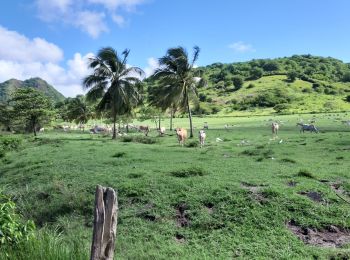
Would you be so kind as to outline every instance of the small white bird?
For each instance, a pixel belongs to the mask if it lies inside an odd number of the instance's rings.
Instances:
[[[280,145],[283,141],[283,140],[282,138],[279,142]]]
[[[221,142],[224,141],[220,138],[216,138],[216,142]]]

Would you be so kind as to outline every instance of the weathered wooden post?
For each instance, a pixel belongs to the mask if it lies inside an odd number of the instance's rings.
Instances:
[[[95,200],[94,219],[93,236],[91,250],[91,260],[113,260],[114,254],[117,222],[118,206],[116,192],[111,188],[107,188],[97,185],[96,189]]]

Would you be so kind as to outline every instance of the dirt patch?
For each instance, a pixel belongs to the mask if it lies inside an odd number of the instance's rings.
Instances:
[[[330,186],[332,189],[333,190],[337,193],[340,194],[344,194],[345,192],[343,188],[342,187],[341,183],[337,182],[338,183],[334,183],[330,184]]]
[[[210,202],[206,203],[205,202],[205,206],[209,214],[212,214],[213,212],[214,204]]]
[[[315,229],[302,227],[296,224],[295,221],[291,220],[287,224],[288,229],[294,234],[300,238],[304,243],[317,246],[326,247],[340,247],[345,244],[350,243],[350,231],[332,225],[322,230]]]
[[[174,236],[176,242],[181,243],[179,244],[185,243],[185,237],[181,234],[176,234],[175,237]]]
[[[302,191],[297,194],[299,194],[305,196],[306,196],[312,200],[316,202],[320,202],[318,203],[324,202],[324,200],[322,194],[318,192],[312,191],[304,192],[306,191]]]
[[[190,221],[188,212],[185,212],[189,209],[188,208],[187,204],[183,203],[180,203],[175,207],[176,211],[176,222],[178,227],[187,227],[190,225]]]
[[[262,204],[266,203],[268,201],[267,199],[261,192],[262,187],[267,186],[265,185],[256,185],[249,183],[245,182],[241,182],[241,187],[248,191],[252,194],[253,198]]]
[[[153,222],[157,220],[157,218],[151,211],[154,207],[155,206],[151,203],[147,203],[141,210],[138,211],[136,215],[141,218],[145,220]]]

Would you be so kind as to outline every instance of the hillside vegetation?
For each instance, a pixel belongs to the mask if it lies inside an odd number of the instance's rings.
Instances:
[[[11,79],[6,81],[2,83],[0,83],[0,103],[5,102],[11,98],[11,94],[16,90],[20,88],[26,88],[30,87],[35,89],[41,92],[46,96],[50,98],[54,102],[62,101],[66,98],[52,86],[42,79],[40,78],[31,78],[23,81],[15,79]]]
[[[342,111],[350,109],[350,103],[345,100],[350,93],[350,72],[349,65],[333,58],[325,58],[306,55],[272,59],[262,59],[229,64],[215,63],[205,67],[198,68],[207,82],[207,86],[199,89],[199,102],[195,102],[195,114],[234,114],[248,112],[263,114],[274,112],[282,112],[286,113]]]

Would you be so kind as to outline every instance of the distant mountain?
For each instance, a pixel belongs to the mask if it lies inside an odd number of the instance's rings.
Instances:
[[[40,78],[36,77],[37,78],[31,78],[27,80],[23,81],[15,79],[11,79],[6,81],[2,83],[0,83],[0,102],[6,102],[9,98],[10,100],[11,95],[16,89],[20,88],[24,88],[31,87],[36,89],[39,91],[44,93],[47,97],[51,98],[54,102],[62,101],[66,98],[52,86],[47,83],[47,82]]]

